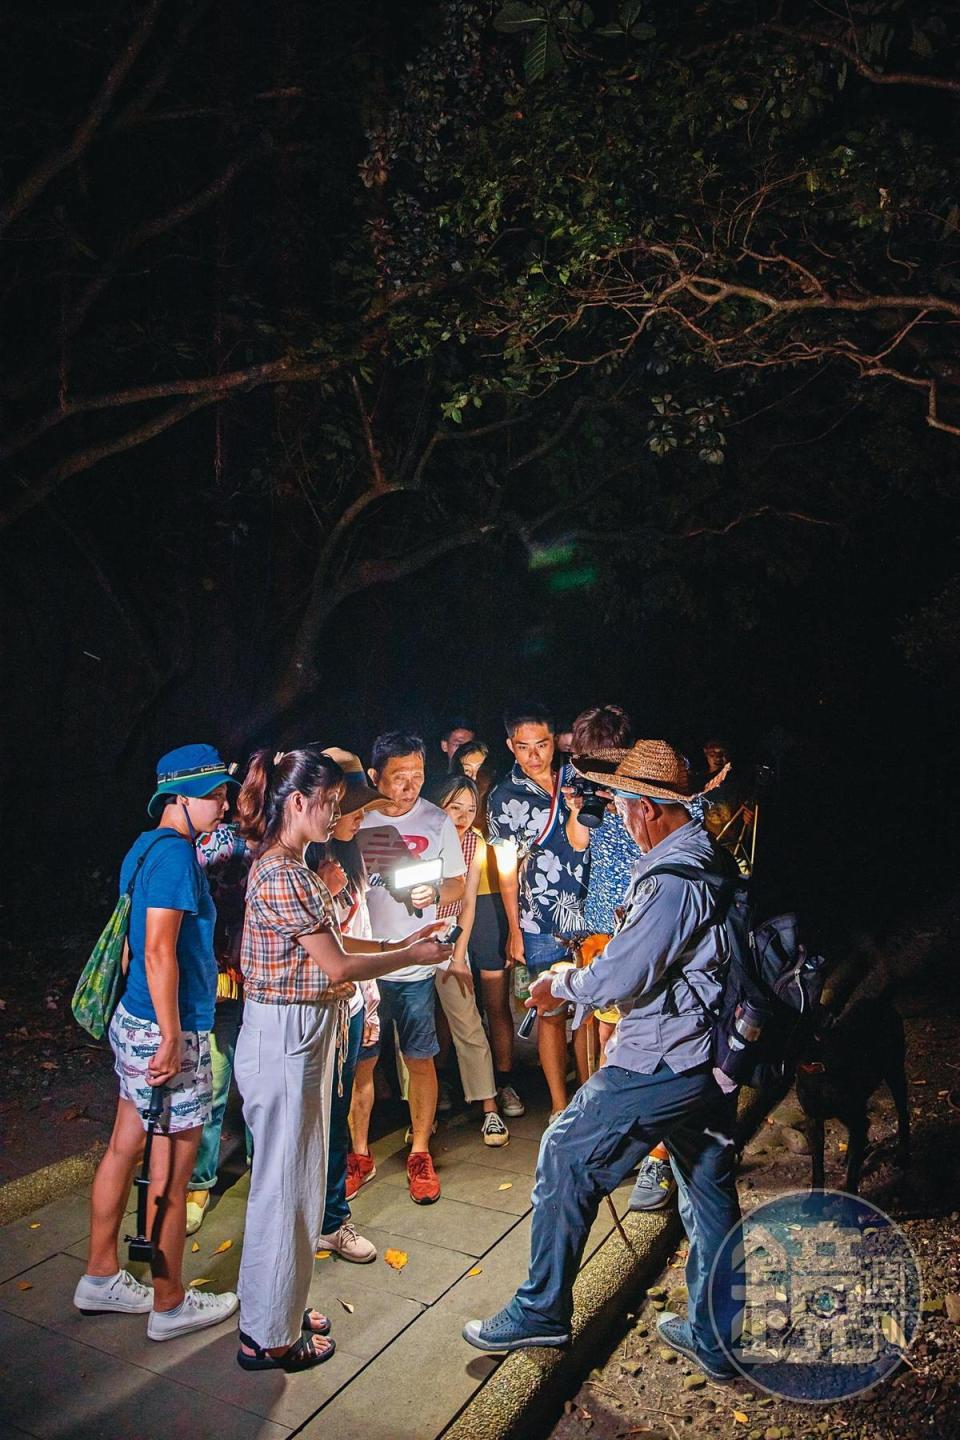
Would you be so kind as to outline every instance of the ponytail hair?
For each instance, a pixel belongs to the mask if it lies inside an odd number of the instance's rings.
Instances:
[[[265,748],[252,755],[236,804],[236,815],[240,832],[245,839],[263,845],[273,844],[278,838],[282,827],[286,801],[291,794],[299,792],[309,799],[340,784],[343,779],[343,772],[340,766],[316,745],[274,755]]]

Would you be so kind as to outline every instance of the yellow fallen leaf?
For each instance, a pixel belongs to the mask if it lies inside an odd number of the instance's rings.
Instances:
[[[198,1288],[207,1284],[211,1283],[209,1277],[200,1277],[190,1281],[188,1288]]]
[[[506,1182],[499,1185],[498,1188],[499,1191],[504,1191],[508,1190],[513,1187],[513,1182]]]
[[[199,1253],[200,1248],[199,1242],[194,1241],[191,1246],[191,1253]]]
[[[31,1282],[23,1281],[19,1281],[17,1285],[18,1290],[23,1291],[31,1290],[33,1286]]]
[[[467,1277],[475,1276],[482,1273],[482,1266],[478,1265],[470,1269],[467,1273]]]
[[[214,1256],[225,1252],[231,1248],[233,1243],[232,1239],[225,1239],[212,1253]]]
[[[339,1302],[347,1313],[354,1313],[355,1307],[352,1303],[346,1301],[339,1297]]]
[[[883,1334],[888,1343],[897,1349],[905,1351],[907,1347],[906,1338],[897,1318],[890,1314],[885,1314],[880,1317],[880,1326]]]
[[[846,1152],[848,1147],[846,1142],[838,1142],[838,1149],[841,1153]]]
[[[29,1229],[34,1230],[42,1227],[40,1222],[33,1222],[29,1224]]]
[[[331,1251],[327,1250],[322,1250],[315,1252],[315,1259],[319,1261],[329,1259],[331,1255]]]
[[[749,1423],[749,1417],[745,1412],[734,1410],[732,1415],[736,1423],[745,1424]]]
[[[407,1253],[400,1250],[392,1249],[387,1249],[384,1253],[384,1261],[398,1272],[408,1263],[409,1258]]]

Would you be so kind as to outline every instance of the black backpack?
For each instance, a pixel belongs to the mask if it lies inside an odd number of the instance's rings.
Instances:
[[[728,959],[722,994],[712,1011],[705,1006],[713,1025],[713,1063],[734,1081],[760,1088],[790,1084],[807,1038],[812,1035],[825,976],[826,962],[821,955],[809,953],[800,938],[797,915],[785,913],[758,924],[754,917],[749,883],[730,861],[729,868],[710,870],[683,864],[656,866],[645,872],[644,878],[664,873],[709,885],[716,906],[710,923],[720,920],[725,931]],[[717,856],[723,866],[726,855]]]

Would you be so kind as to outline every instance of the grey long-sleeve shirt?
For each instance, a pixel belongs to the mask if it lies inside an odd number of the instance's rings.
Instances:
[[[665,875],[645,877],[657,865],[675,863],[716,870],[719,863],[714,842],[699,823],[691,821],[659,844],[635,866],[633,880],[625,898],[625,923],[600,956],[587,968],[563,972],[552,979],[552,993],[557,997],[599,1008],[619,1005],[622,1017],[607,1050],[607,1062],[643,1074],[653,1073],[662,1059],[678,1074],[710,1060],[712,1027],[702,1007],[714,1008],[721,992],[727,945],[722,924],[711,923],[714,907],[707,884]]]

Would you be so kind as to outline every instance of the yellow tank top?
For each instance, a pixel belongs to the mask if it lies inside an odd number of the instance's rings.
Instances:
[[[494,847],[487,843],[478,830],[477,833],[478,838],[477,851],[480,856],[481,869],[477,895],[499,894],[499,878]]]

